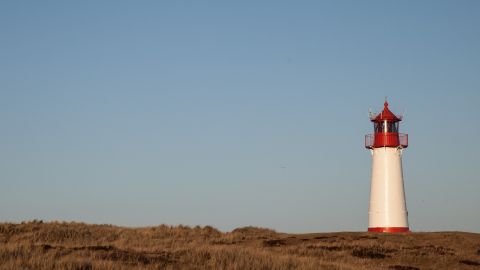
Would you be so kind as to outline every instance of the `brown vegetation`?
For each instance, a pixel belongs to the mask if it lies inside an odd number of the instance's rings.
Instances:
[[[60,222],[44,223],[39,220],[20,224],[0,223],[0,269],[64,269],[79,270],[102,269],[391,269],[404,270],[427,269],[478,269],[480,265],[480,234],[457,232],[389,234],[354,232],[302,234],[292,234],[278,233],[272,230],[252,227],[239,228],[225,234],[212,227],[161,226],[140,228],[127,228],[108,225],[93,225]]]

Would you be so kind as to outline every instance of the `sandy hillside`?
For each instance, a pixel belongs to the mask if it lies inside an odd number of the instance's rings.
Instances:
[[[0,269],[75,269],[79,270],[98,269],[405,269],[480,269],[480,234],[460,232],[412,233],[402,234],[382,234],[359,232],[322,233],[306,234],[285,234],[266,229],[250,227],[240,228],[224,234],[212,227],[161,226],[140,228],[127,228],[108,225],[88,225],[80,223],[45,223],[38,221],[20,224],[0,224]]]

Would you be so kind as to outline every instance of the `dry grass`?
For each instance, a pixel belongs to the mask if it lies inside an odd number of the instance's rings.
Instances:
[[[227,233],[223,233],[209,226],[203,227],[171,226],[161,225],[156,227],[134,228],[126,228],[109,225],[88,225],[81,223],[51,222],[32,221],[20,224],[0,224],[0,269],[65,269],[78,270],[101,269],[393,269],[402,270],[425,269],[480,269],[480,234],[457,232],[386,234],[355,232],[305,234],[286,234],[267,229],[252,227],[239,228]]]

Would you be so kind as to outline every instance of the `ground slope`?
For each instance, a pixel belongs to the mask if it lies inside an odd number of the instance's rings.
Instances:
[[[228,233],[223,233],[211,227],[161,226],[140,228],[127,228],[108,225],[88,225],[81,223],[46,223],[35,221],[21,224],[0,224],[0,269],[75,269],[79,270],[98,269],[401,269],[480,269],[480,234],[457,232],[414,233],[400,234],[387,234],[356,232],[297,234],[278,233],[271,230],[251,227],[240,228]]]

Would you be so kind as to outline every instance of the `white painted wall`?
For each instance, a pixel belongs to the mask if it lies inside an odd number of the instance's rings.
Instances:
[[[385,147],[381,148],[375,148],[371,150],[372,154],[372,175],[369,212],[369,228],[378,228],[399,227],[408,228],[408,216],[405,197],[404,188],[402,168],[402,150],[396,148]]]

